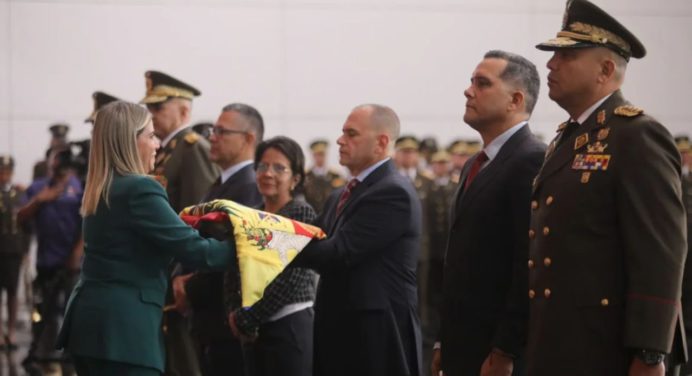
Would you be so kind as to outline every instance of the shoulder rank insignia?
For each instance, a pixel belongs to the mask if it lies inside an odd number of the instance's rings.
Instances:
[[[331,181],[331,186],[334,188],[338,188],[344,185],[345,183],[344,179],[340,178],[341,177],[337,177]]]
[[[195,144],[199,139],[199,135],[195,132],[189,132],[184,138],[187,143],[190,144]]]
[[[568,122],[564,122],[560,124],[557,129],[557,132],[563,131],[567,126],[568,124]]]
[[[643,109],[630,105],[625,105],[617,107],[614,111],[614,114],[621,116],[628,117],[633,117],[639,115],[643,113]]]
[[[607,171],[611,155],[605,154],[576,154],[572,165],[572,169],[576,170],[599,171]]]
[[[587,145],[587,152],[590,153],[602,153],[604,152],[608,145],[609,144],[603,143],[599,142],[601,141],[595,141],[597,142]]]
[[[601,110],[597,115],[597,122],[600,126],[601,125],[605,124],[606,117],[606,113],[605,110]]]
[[[588,133],[584,133],[576,138],[575,142],[574,147],[575,150],[579,149],[589,142],[589,138]]]
[[[597,134],[597,140],[601,141],[606,139],[609,136],[610,128],[607,127],[607,128],[600,129]]]

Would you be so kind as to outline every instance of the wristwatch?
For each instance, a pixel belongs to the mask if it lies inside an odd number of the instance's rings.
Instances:
[[[639,350],[635,350],[634,355],[637,359],[641,360],[645,365],[652,366],[657,365],[665,360],[666,354],[662,352],[650,350],[640,349]]]

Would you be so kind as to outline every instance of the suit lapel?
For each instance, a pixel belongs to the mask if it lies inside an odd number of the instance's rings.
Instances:
[[[354,204],[360,197],[364,195],[368,188],[380,180],[389,173],[396,173],[392,160],[389,160],[377,168],[352,190],[349,198],[345,203],[339,216],[336,218],[336,209],[330,215],[333,219],[332,224],[330,227],[330,234],[338,227],[342,220],[350,215],[354,208]],[[340,196],[343,191],[343,188],[338,195]]]
[[[595,134],[597,129],[606,127],[608,122],[612,117],[614,108],[626,102],[619,91],[616,91],[587,118],[568,139],[562,141],[560,147],[552,153],[544,163],[536,178],[533,190],[534,192],[547,177],[557,172],[567,163],[573,160],[575,155],[586,149],[588,144],[595,140]],[[587,142],[576,142],[578,138],[582,138],[587,134]],[[604,113],[602,121],[599,121],[599,113]]]
[[[503,170],[505,166],[504,162],[514,154],[518,147],[526,138],[530,137],[531,133],[528,123],[507,140],[493,160],[484,168],[480,171],[466,191],[462,190],[457,205],[458,211],[453,219],[452,226],[459,217],[465,202],[472,201],[475,196],[483,191],[483,187],[493,180],[493,177]]]

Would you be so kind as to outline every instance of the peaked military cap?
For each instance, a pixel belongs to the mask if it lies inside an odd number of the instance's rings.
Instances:
[[[11,156],[7,155],[0,155],[0,168],[4,169],[7,168],[11,170],[14,168],[14,160]]]
[[[449,162],[451,157],[449,153],[445,151],[438,151],[433,154],[431,158],[431,163]]]
[[[432,137],[427,137],[423,139],[422,139],[419,146],[420,151],[429,150],[434,152],[438,150],[438,145],[436,140]]]
[[[482,145],[480,141],[476,140],[470,140],[472,141],[467,141],[467,151],[468,155],[472,155],[481,151],[482,149]]]
[[[467,148],[467,144],[466,141],[459,139],[452,141],[448,147],[447,146],[447,150],[450,154],[461,155],[467,154],[466,152]]]
[[[109,94],[99,91],[97,91],[92,94],[92,97],[94,104],[93,110],[89,117],[84,122],[94,122],[97,112],[104,106],[112,102],[120,100],[120,99]]]
[[[145,74],[146,90],[146,96],[139,102],[143,104],[152,104],[164,102],[170,98],[183,98],[191,100],[195,97],[201,95],[200,91],[192,86],[164,73],[156,71],[147,71]]]
[[[419,146],[419,142],[417,138],[413,136],[409,135],[405,135],[398,138],[395,142],[395,149],[397,150],[412,149],[418,150]]]
[[[318,139],[311,142],[309,146],[311,151],[314,153],[322,152],[326,152],[326,151],[328,147],[328,141],[324,139]]]
[[[213,124],[208,122],[201,122],[203,123],[198,123],[192,126],[192,130],[203,137],[207,139],[209,139],[211,135],[213,126]]]
[[[683,135],[675,137],[676,146],[681,153],[685,152],[689,152],[692,151],[692,145],[688,136]]]
[[[586,0],[568,0],[566,6],[561,30],[556,37],[545,42],[538,44],[536,48],[546,51],[568,48],[587,48],[599,46],[609,48],[628,60],[630,57],[641,58],[645,56],[646,52],[645,48],[638,38],[614,18],[597,6]]]
[[[57,123],[55,124],[54,124],[49,127],[49,131],[51,132],[53,138],[65,138],[66,136],[69,131],[69,125],[62,123]]]

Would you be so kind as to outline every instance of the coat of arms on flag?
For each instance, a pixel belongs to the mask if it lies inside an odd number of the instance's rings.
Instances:
[[[184,221],[194,227],[198,227],[201,221],[228,221],[232,224],[240,275],[242,306],[247,307],[251,306],[261,298],[266,287],[313,238],[322,239],[327,236],[320,228],[273,214],[250,208],[228,200],[216,200],[186,208],[180,214]]]

